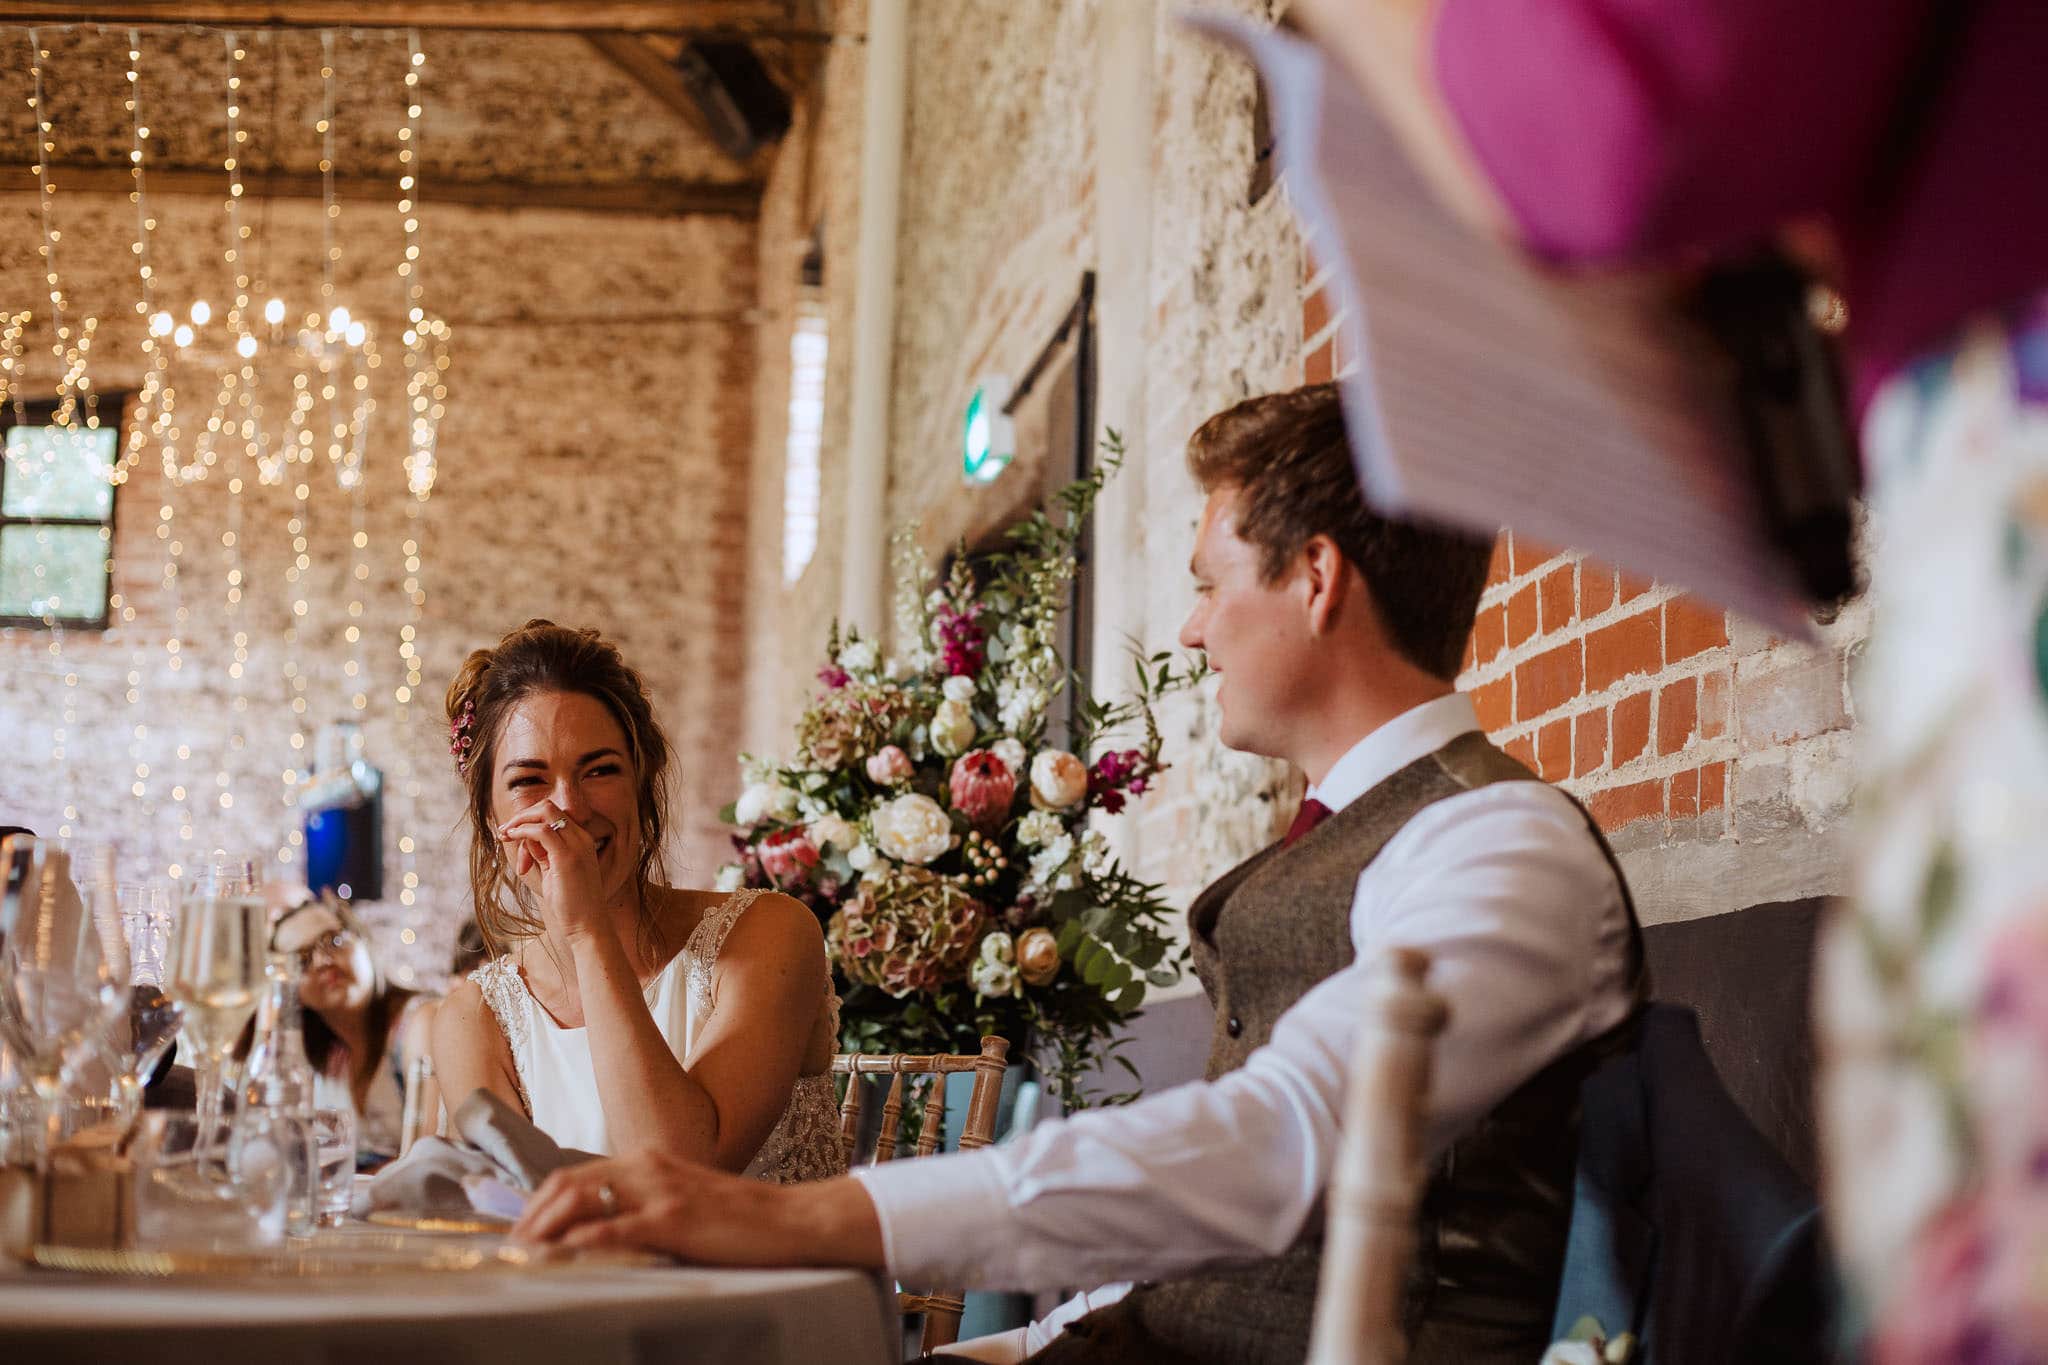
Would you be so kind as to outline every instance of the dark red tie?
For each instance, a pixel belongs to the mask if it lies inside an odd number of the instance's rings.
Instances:
[[[1312,797],[1304,800],[1285,836],[1282,847],[1290,847],[1332,815],[1331,809]]]

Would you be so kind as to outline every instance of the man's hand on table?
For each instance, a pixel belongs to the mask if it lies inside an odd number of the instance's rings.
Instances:
[[[517,1239],[573,1247],[630,1247],[662,1252],[699,1264],[750,1266],[825,1265],[883,1269],[884,1254],[880,1222],[865,1190],[851,1178],[785,1186],[724,1173],[661,1153],[643,1152],[631,1156],[585,1163],[555,1171],[540,1187],[512,1232]]]

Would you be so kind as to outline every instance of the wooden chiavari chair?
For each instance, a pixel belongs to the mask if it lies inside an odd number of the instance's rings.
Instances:
[[[851,1165],[862,1118],[865,1076],[889,1075],[891,1079],[883,1106],[874,1161],[895,1160],[899,1125],[906,1097],[906,1076],[926,1076],[923,1118],[911,1156],[922,1157],[936,1152],[942,1139],[946,1113],[945,1082],[950,1074],[972,1072],[974,1080],[962,1129],[959,1149],[968,1151],[989,1145],[994,1140],[998,1106],[1009,1044],[1000,1037],[984,1037],[979,1055],[837,1054],[832,1063],[833,1074],[847,1076],[846,1094],[841,1106],[841,1138]],[[964,1289],[935,1289],[925,1294],[898,1293],[899,1311],[924,1316],[920,1348],[927,1353],[956,1341],[964,1305]]]
[[[1339,1149],[1326,1202],[1326,1230],[1308,1365],[1396,1365],[1407,1358],[1401,1311],[1405,1279],[1414,1250],[1417,1208],[1425,1181],[1423,1131],[1434,1043],[1449,1017],[1446,1003],[1424,985],[1431,959],[1419,950],[1396,948],[1375,969],[1350,1068]]]

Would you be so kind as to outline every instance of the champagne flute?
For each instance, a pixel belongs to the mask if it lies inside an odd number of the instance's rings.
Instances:
[[[5,898],[0,904],[0,1027],[13,1050],[26,1064],[45,1114],[44,1162],[61,1133],[63,1088],[66,1073],[84,1048],[94,1045],[124,1003],[117,979],[102,949],[103,916],[94,913],[108,878],[88,873],[89,895],[80,895],[69,853],[45,840],[15,835],[4,844]]]
[[[175,1040],[182,1021],[182,1010],[165,992],[171,932],[174,923],[177,889],[168,879],[154,878],[146,882],[122,884],[117,890],[121,929],[129,966],[130,1000],[126,1019],[116,1022],[110,1042],[123,1067],[118,1078],[123,1106],[123,1122],[132,1123],[141,1103],[144,1084]]]
[[[202,1140],[210,1140],[220,1121],[226,1057],[253,1013],[265,983],[268,929],[264,898],[243,876],[218,870],[200,879],[195,899],[184,907],[173,929],[166,993],[182,1008],[184,1033],[197,1056],[197,1100]]]

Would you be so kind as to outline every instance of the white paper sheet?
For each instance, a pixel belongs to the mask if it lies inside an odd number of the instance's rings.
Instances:
[[[1761,533],[1716,371],[1725,363],[1669,309],[1661,280],[1618,272],[1564,276],[1468,228],[1442,207],[1366,97],[1313,46],[1291,35],[1212,15],[1189,15],[1184,21],[1253,57],[1265,81],[1284,183],[1318,259],[1327,264],[1345,350],[1361,362],[1340,384],[1355,458],[1368,500],[1389,514],[1426,517],[1489,533],[1504,525],[1539,542],[1574,549],[1737,610],[1786,635],[1807,636],[1811,630],[1791,570]]]

